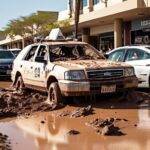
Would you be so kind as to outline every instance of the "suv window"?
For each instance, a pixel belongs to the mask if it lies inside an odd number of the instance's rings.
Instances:
[[[104,59],[104,56],[100,55],[102,54],[99,54],[97,50],[96,50],[92,47],[88,45],[84,45],[80,44],[82,45],[76,44],[69,45],[65,44],[67,45],[59,45],[51,46],[50,49],[50,58],[52,62],[55,61],[59,61],[76,60],[90,60],[94,59],[95,60],[100,59]]]
[[[126,52],[126,49],[120,49],[122,50],[118,50],[114,52],[113,52],[109,55],[108,59],[112,61],[123,62],[124,61],[124,57]]]
[[[150,59],[150,54],[139,49],[128,49],[127,58],[126,56],[126,61],[140,60],[146,59]]]
[[[32,46],[32,47],[27,54],[24,60],[29,61],[33,61],[34,57],[36,51],[38,46]]]
[[[45,45],[41,45],[38,50],[37,57],[44,57],[44,60],[47,60],[48,56],[48,52],[46,46]]]

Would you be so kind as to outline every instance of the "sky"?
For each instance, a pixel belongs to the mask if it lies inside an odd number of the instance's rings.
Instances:
[[[58,11],[65,10],[67,7],[67,0],[0,0],[1,4],[0,5],[0,30],[1,30],[6,26],[10,19],[11,20],[17,18],[21,16],[26,16],[32,14],[30,13],[34,13],[38,10],[53,11]]]

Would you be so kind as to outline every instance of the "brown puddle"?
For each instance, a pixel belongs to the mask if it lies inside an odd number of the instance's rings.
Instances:
[[[28,118],[24,117],[21,117],[11,121],[7,120],[1,120],[0,127],[0,132],[8,135],[11,142],[11,146],[13,150],[73,150],[130,150],[150,150],[150,111],[148,108],[134,109],[106,109],[94,108],[96,114],[85,117],[76,118],[62,117],[57,117],[57,114],[65,110],[73,110],[77,108],[72,106],[68,106],[62,110],[46,113],[38,113]],[[98,135],[94,129],[85,125],[85,124],[93,119],[99,117],[104,118],[111,117],[125,118],[129,121],[124,121],[118,122],[119,126],[126,135],[122,136],[104,136]],[[67,134],[71,130],[75,130],[81,133],[76,135],[71,135]]]

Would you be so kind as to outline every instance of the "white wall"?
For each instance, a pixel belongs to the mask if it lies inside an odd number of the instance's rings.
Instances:
[[[58,21],[62,21],[68,19],[69,19],[69,10],[66,10],[59,12],[58,19]]]

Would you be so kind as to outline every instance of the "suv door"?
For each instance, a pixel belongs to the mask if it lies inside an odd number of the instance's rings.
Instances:
[[[35,58],[34,57],[33,68],[32,81],[33,81],[32,85],[36,86],[38,89],[38,87],[42,87],[45,91],[46,83],[45,85],[46,77],[46,66],[48,62],[49,58],[49,54],[48,49],[46,45],[40,45],[37,51]]]
[[[22,77],[25,84],[32,84],[32,80],[33,68],[34,58],[36,51],[38,47],[38,45],[35,45],[31,46],[30,50],[29,50],[23,59],[21,66],[23,71]]]
[[[108,59],[112,61],[123,62],[125,58],[126,53],[126,49],[120,49],[118,50],[117,50],[109,54]]]

